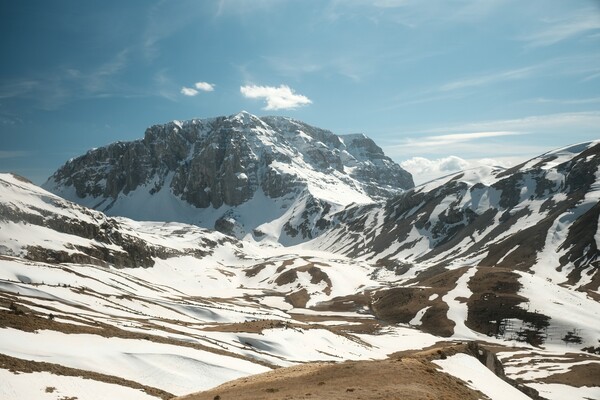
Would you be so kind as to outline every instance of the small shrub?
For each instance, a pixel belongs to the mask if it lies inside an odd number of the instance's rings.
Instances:
[[[600,346],[596,347],[591,346],[581,349],[584,351],[593,354],[600,354]]]
[[[578,329],[574,329],[573,331],[568,331],[567,333],[562,339],[565,343],[566,344],[573,343],[577,344],[581,344],[582,340],[581,336],[578,335],[579,331]]]

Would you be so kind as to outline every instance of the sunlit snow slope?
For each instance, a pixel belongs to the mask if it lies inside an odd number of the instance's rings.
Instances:
[[[0,174],[0,348],[1,398],[20,399],[37,390],[41,396],[94,398],[97,389],[126,398],[165,398],[211,388],[227,381],[279,367],[308,362],[381,359],[396,351],[427,348],[437,342],[483,342],[505,365],[506,375],[552,399],[570,391],[574,398],[594,397],[599,385],[583,372],[600,369],[598,281],[598,143],[587,143],[549,153],[509,170],[467,171],[392,197],[385,205],[351,206],[335,214],[314,240],[287,247],[268,241],[243,240],[183,223],[147,222],[112,217],[63,199],[11,174]],[[471,375],[472,387],[483,389],[490,385],[490,398],[503,383],[483,370]],[[438,365],[452,375],[465,366],[476,369],[479,364],[460,355]],[[276,219],[263,224],[264,233],[276,237],[281,231],[266,231]]]
[[[495,266],[533,273],[538,278],[579,288],[597,291],[600,284],[600,227],[598,223],[600,212],[600,142],[590,142],[568,147],[547,153],[508,170],[497,169],[486,167],[462,172],[422,185],[388,200],[384,207],[362,206],[347,209],[334,217],[341,222],[336,227],[313,241],[312,246],[366,260],[422,264],[430,266],[457,266],[466,265]]]

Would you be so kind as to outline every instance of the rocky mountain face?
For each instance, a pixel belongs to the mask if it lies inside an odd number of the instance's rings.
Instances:
[[[466,171],[423,185],[392,198],[382,207],[371,205],[348,208],[335,217],[341,222],[314,243],[320,248],[390,265],[397,264],[400,269],[411,264],[426,264],[434,268],[455,265],[475,265],[533,272],[557,283],[564,283],[584,289],[598,290],[600,283],[599,219],[600,213],[600,142],[591,142],[553,151],[507,170],[488,168]]]
[[[254,232],[258,238],[275,229],[277,241],[280,235],[310,239],[314,232],[327,225],[327,215],[352,202],[367,203],[384,200],[414,186],[411,175],[387,157],[372,140],[361,134],[341,136],[291,119],[279,117],[257,117],[243,112],[233,116],[182,122],[177,121],[148,128],[143,139],[127,143],[121,142],[93,150],[64,164],[45,184],[44,188],[65,198],[113,215],[122,215],[141,220],[169,220],[187,222],[241,236]],[[240,206],[253,201],[254,214],[267,212],[269,218],[240,219]],[[290,207],[300,214],[287,215],[280,226],[260,229],[260,225],[282,216]],[[268,208],[281,210],[275,216]]]

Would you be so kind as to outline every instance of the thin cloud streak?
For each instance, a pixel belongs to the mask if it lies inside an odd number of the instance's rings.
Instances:
[[[462,133],[442,135],[426,137],[425,139],[434,140],[461,141],[466,141],[493,137],[506,136],[521,135],[521,132],[501,131],[494,131],[490,132],[480,132]]]
[[[102,64],[94,68],[82,71],[76,68],[62,68],[52,73],[48,73],[43,76],[14,79],[0,84],[0,99],[21,99],[32,100],[40,108],[44,110],[55,110],[74,100],[120,96],[127,96],[132,90],[126,85],[118,82],[118,76],[129,66],[129,49],[124,49]]]
[[[463,99],[479,93],[479,88],[501,84],[505,82],[525,80],[535,80],[546,79],[550,77],[563,77],[575,75],[585,75],[584,81],[595,79],[600,76],[597,68],[600,58],[594,54],[580,54],[554,58],[532,65],[501,71],[495,71],[450,81],[437,86],[427,87],[420,90],[412,91],[397,95],[392,104],[381,108],[381,112],[409,105],[414,105],[453,99]]]
[[[544,104],[548,103],[552,104],[575,105],[582,105],[589,104],[600,103],[600,97],[587,98],[577,99],[560,99],[546,98],[540,97],[542,98],[537,98],[529,100],[523,101],[525,103],[537,103]]]
[[[526,135],[530,137],[543,135],[544,138],[558,135],[587,133],[597,135],[597,130],[600,125],[600,111],[578,112],[531,116],[514,119],[476,122],[453,126],[429,129],[415,132],[415,136],[409,137],[384,147],[386,153],[393,157],[401,157],[421,155],[440,155],[455,154],[470,155],[471,158],[482,157],[516,156],[521,155],[532,157],[553,149],[547,140],[534,141],[535,144],[528,144],[524,141],[519,141],[518,145],[514,143],[509,144],[502,141],[501,137]]]
[[[29,151],[12,151],[0,150],[0,159],[8,159],[26,157],[30,156],[32,153]]]
[[[546,27],[528,35],[522,37],[521,40],[526,42],[531,47],[540,47],[549,46],[594,30],[600,30],[600,15],[597,8],[591,9],[580,10],[559,20],[551,21],[544,21],[547,25]]]
[[[459,143],[470,142],[478,140],[485,139],[508,136],[522,135],[525,134],[521,132],[503,131],[489,131],[485,132],[477,132],[457,133],[441,135],[427,136],[415,138],[405,138],[402,143],[395,145],[400,147],[404,146],[412,148],[426,148],[444,146],[452,146]]]
[[[477,86],[482,86],[507,81],[524,79],[530,77],[535,70],[539,68],[539,66],[532,66],[523,68],[485,75],[459,80],[445,84],[440,87],[440,91],[452,91]]]
[[[583,112],[561,113],[541,115],[529,116],[521,118],[478,122],[468,123],[451,127],[436,128],[427,130],[420,131],[419,133],[439,133],[454,132],[477,131],[503,131],[526,132],[545,132],[547,133],[568,132],[564,129],[575,130],[592,130],[596,131],[600,125],[600,111],[591,111],[589,112]]]

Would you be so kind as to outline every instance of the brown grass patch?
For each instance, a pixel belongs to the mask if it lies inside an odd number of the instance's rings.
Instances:
[[[568,372],[551,375],[542,379],[538,380],[545,383],[555,383],[578,387],[588,386],[591,387],[595,386],[596,387],[600,386],[600,362],[594,363],[580,365],[571,366]]]
[[[440,371],[430,360],[441,356],[436,350],[428,353],[373,361],[348,361],[341,363],[314,363],[285,368],[232,381],[211,390],[177,398],[183,400],[225,399],[247,400],[252,399],[271,399],[275,400],[292,399],[368,399],[372,400],[395,399],[428,399],[465,400],[478,399],[482,397],[480,393],[467,387],[464,382]]]

